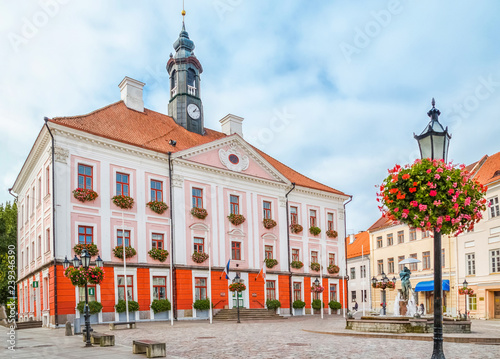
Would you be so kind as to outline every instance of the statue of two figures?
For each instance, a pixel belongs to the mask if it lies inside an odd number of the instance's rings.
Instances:
[[[410,280],[411,272],[405,265],[404,268],[400,273],[401,285],[402,287],[398,296],[399,301],[398,308],[394,308],[397,310],[399,309],[399,315],[404,316],[413,316],[416,314],[417,310],[414,293],[413,289],[412,289]]]

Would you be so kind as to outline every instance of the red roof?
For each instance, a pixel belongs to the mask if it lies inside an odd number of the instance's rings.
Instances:
[[[473,164],[466,167],[481,184],[486,185],[496,181],[500,180],[500,152],[490,156],[486,155],[479,161]]]
[[[372,226],[368,228],[368,231],[371,232],[376,231],[381,229],[390,227],[394,225],[398,224],[398,223],[392,220],[387,217],[381,216]]]
[[[180,151],[208,143],[226,137],[224,133],[205,128],[205,134],[201,135],[189,131],[179,125],[169,116],[147,109],[143,113],[128,108],[122,100],[85,115],[79,116],[54,118],[48,121],[61,125],[120,142],[163,153]],[[260,150],[256,149],[271,165],[289,180],[296,183],[296,185],[347,196],[342,192],[315,181],[293,170]],[[169,145],[171,139],[177,141],[176,147]]]
[[[347,243],[347,258],[351,258],[358,257],[362,255],[370,255],[370,244],[369,235],[368,231],[364,231],[359,233],[355,235],[355,239],[353,243],[349,243],[350,239],[349,237],[346,239]]]

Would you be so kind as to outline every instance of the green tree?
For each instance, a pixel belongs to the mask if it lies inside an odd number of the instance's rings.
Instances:
[[[6,304],[8,297],[14,296],[9,290],[8,285],[9,280],[8,275],[14,273],[17,275],[17,264],[13,268],[9,266],[9,246],[11,251],[17,254],[17,206],[15,202],[11,205],[8,201],[5,205],[0,204],[0,304]],[[14,255],[14,263],[16,263],[17,255]]]

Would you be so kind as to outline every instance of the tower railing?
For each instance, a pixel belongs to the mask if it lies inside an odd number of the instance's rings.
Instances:
[[[188,85],[187,86],[188,94],[191,95],[196,96],[196,87]]]
[[[173,96],[177,95],[177,86],[175,86],[175,87],[171,89],[171,97],[175,97]]]

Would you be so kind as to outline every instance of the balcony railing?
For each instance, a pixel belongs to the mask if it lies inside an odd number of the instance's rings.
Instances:
[[[171,89],[171,97],[174,97],[177,93],[177,86]]]
[[[187,87],[188,91],[188,94],[191,95],[196,96],[196,87],[188,85]]]

